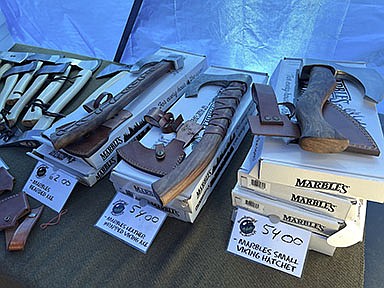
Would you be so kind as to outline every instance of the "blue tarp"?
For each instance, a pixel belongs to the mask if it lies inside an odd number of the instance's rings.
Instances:
[[[217,0],[213,1],[187,0],[144,0],[141,9],[122,59],[123,63],[130,63],[156,50],[161,46],[166,46],[207,55],[210,64],[233,67],[271,73],[281,57],[307,57],[329,59],[365,61],[384,75],[384,24],[384,0],[313,0],[309,1],[291,0]],[[128,0],[115,0],[111,1],[97,0],[2,0],[0,4],[15,42],[77,53],[112,60],[114,56],[133,2]],[[384,109],[380,104],[379,111]]]

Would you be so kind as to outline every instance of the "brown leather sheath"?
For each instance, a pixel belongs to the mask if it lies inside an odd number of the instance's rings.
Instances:
[[[24,249],[27,239],[33,227],[40,217],[42,213],[44,207],[42,204],[41,206],[33,209],[30,212],[23,220],[18,226],[5,230],[6,242],[6,246],[8,251],[19,251]]]
[[[290,120],[286,115],[281,114],[277,115],[278,106],[272,86],[260,84],[256,84],[252,91],[254,100],[260,114],[256,116],[251,116],[248,118],[252,133],[256,135],[274,136],[295,138],[296,139],[300,137],[300,129],[298,125]],[[328,100],[324,105],[322,112],[324,119],[336,130],[341,132],[349,141],[349,145],[345,151],[377,156],[381,153],[375,141],[365,128],[355,119],[342,109]],[[267,118],[270,121],[263,121]],[[279,120],[282,119],[282,125]]]
[[[21,192],[22,193],[16,193],[4,198],[0,202],[0,230],[11,228],[16,226],[18,220],[30,212],[30,207],[25,193]]]
[[[14,178],[4,167],[0,167],[0,196],[3,192],[7,192],[12,191],[14,182]]]
[[[150,149],[144,146],[138,141],[131,142],[117,150],[118,155],[125,161],[136,168],[156,176],[163,176],[167,174],[182,162],[186,155],[183,149],[185,142],[175,139],[173,139],[168,145],[159,145],[154,149]]]
[[[121,110],[116,116],[110,119],[105,122],[95,130],[84,136],[74,143],[67,145],[63,150],[73,155],[85,158],[89,157],[98,151],[102,145],[103,145],[109,140],[109,136],[112,130],[113,130],[123,122],[131,117],[133,115],[129,111]]]

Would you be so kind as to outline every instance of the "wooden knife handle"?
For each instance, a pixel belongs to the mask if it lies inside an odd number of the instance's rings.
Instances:
[[[92,70],[83,69],[76,75],[78,76],[75,80],[73,84],[62,94],[60,96],[52,105],[47,111],[54,113],[59,113],[73,98],[85,85],[92,76]],[[41,117],[34,127],[34,129],[40,130],[44,130],[50,127],[53,122],[55,121],[55,117],[48,116],[44,115],[45,116]]]
[[[8,63],[3,63],[5,64],[1,65],[0,70],[0,78],[2,77],[4,73],[8,71],[12,66],[12,64]]]
[[[296,115],[301,131],[301,136],[299,140],[299,144],[303,150],[319,153],[329,153],[342,152],[348,147],[349,141],[331,126],[324,118],[322,112],[323,106],[334,90],[336,85],[336,80],[331,70],[325,67],[319,66],[314,66],[311,70],[307,89],[303,94],[296,99]]]
[[[36,66],[34,70],[23,74],[23,75],[17,83],[14,88],[7,100],[7,104],[12,106],[13,105],[17,102],[24,93],[33,77],[34,73],[40,69],[43,63],[44,62],[39,61]]]
[[[17,82],[19,75],[15,74],[8,76],[5,81],[3,88],[1,91],[0,96],[0,110],[1,110],[5,107],[7,99],[9,95],[13,89]]]
[[[27,104],[43,85],[46,81],[48,77],[48,74],[43,74],[36,77],[36,78],[28,89],[20,99],[16,102],[12,108],[11,107],[10,113],[7,117],[7,118],[11,127],[15,125],[19,116]]]
[[[50,82],[39,95],[35,100],[39,100],[43,103],[48,103],[58,92],[63,85],[71,70],[71,65],[69,65],[63,74],[55,76],[51,83]],[[33,127],[42,116],[42,109],[36,105],[34,108],[30,107],[22,120],[22,124],[26,127]]]

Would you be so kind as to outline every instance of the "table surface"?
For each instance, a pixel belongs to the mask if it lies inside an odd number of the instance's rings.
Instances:
[[[337,248],[333,258],[310,250],[304,269],[302,278],[300,279],[258,264],[226,252],[229,237],[232,226],[231,217],[232,210],[230,193],[236,182],[236,171],[240,166],[251,144],[251,135],[247,135],[194,224],[186,223],[168,217],[147,254],[140,252],[95,228],[94,225],[116,193],[107,177],[92,187],[77,185],[65,206],[68,210],[58,225],[43,230],[37,225],[32,232],[24,251],[18,252],[10,252],[0,249],[0,284],[15,281],[26,287],[124,287],[128,285],[142,286],[221,287],[362,287],[364,280],[364,242],[347,248]],[[368,210],[366,237],[366,287],[381,287],[374,284],[383,283],[381,270],[383,266],[382,229],[382,218],[383,206],[373,203]],[[10,167],[10,172],[16,179],[14,191],[20,191],[37,162],[26,155],[27,148],[4,148],[0,148],[0,155]],[[83,97],[94,90],[101,82],[90,82],[82,92],[82,96],[70,105],[77,106]],[[46,207],[38,224],[46,222],[58,214]],[[25,46],[16,46],[13,50],[28,51],[36,48]],[[31,206],[35,207],[40,204],[30,197]],[[0,233],[0,243],[4,243],[4,234]],[[51,52],[40,48],[39,52]]]

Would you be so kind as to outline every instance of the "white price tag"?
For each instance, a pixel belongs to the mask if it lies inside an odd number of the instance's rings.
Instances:
[[[301,277],[311,235],[310,231],[280,222],[276,223],[272,223],[267,217],[239,208],[236,216],[228,247],[228,251],[251,260],[298,277]]]
[[[146,253],[153,240],[157,234],[167,215],[165,212],[157,209],[150,205],[132,198],[125,194],[117,192],[114,198],[103,214],[94,226],[109,234],[116,237],[122,241],[144,253]]]
[[[23,189],[23,191],[29,195],[55,211],[60,212],[77,182],[77,179],[71,175],[59,169],[54,169],[54,167],[43,162],[39,161],[32,172]]]

